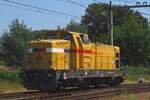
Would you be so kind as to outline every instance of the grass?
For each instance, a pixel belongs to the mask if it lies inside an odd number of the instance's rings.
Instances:
[[[20,71],[18,70],[0,70],[0,93],[7,93],[18,92],[26,90],[21,83],[22,83],[22,79],[19,77]]]
[[[0,93],[10,93],[17,92],[26,91],[26,89],[27,88],[23,87],[23,85],[14,81],[12,81],[0,80]]]
[[[129,66],[125,66],[121,68],[121,73],[125,75],[126,80],[124,81],[129,82],[134,82],[138,80],[139,78],[143,78],[147,81],[150,81],[150,76],[149,78],[150,74],[150,67],[145,68],[147,67],[139,67],[141,66],[137,67]]]
[[[137,100],[136,96],[133,94],[123,94],[123,100]]]
[[[137,100],[136,96],[137,95],[126,92],[123,92],[125,93],[121,94],[122,99],[125,100]]]
[[[20,77],[19,78],[20,71],[18,70],[4,70],[0,71],[0,80],[9,81],[13,81],[17,83],[21,83],[22,81]]]

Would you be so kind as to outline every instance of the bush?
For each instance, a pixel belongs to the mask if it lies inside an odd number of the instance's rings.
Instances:
[[[150,74],[150,68],[149,67],[137,66],[139,67],[129,66],[124,66],[123,68],[122,66],[120,70],[122,74],[124,74],[126,79],[133,80],[137,80],[139,78],[143,78],[147,80],[150,80],[150,76],[149,78]]]
[[[0,80],[9,81],[20,82],[18,83],[22,82],[20,76],[19,77],[20,71],[18,70],[13,71],[15,70],[11,71],[0,71]]]

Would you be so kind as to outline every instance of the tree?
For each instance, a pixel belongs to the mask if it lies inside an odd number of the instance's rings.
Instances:
[[[78,23],[74,20],[72,19],[68,25],[66,27],[67,30],[72,31],[83,33],[87,33],[87,28],[83,25],[79,23]]]
[[[32,31],[29,35],[29,40],[33,40],[42,39],[47,39],[48,38],[48,34],[50,30],[46,30],[42,29],[43,30],[38,30]]]
[[[1,56],[2,54],[2,59],[7,65],[12,66],[22,66],[24,63],[25,57],[26,59],[27,51],[27,42],[29,39],[29,34],[31,31],[31,29],[26,26],[23,22],[24,21],[20,22],[18,21],[20,20],[17,19],[13,20],[9,26],[9,31],[4,33],[1,38],[1,39],[0,43],[2,47]]]
[[[127,20],[122,24],[121,25],[116,27],[114,31],[116,33],[115,36],[115,43],[120,46],[123,60],[125,60],[125,64],[126,63],[130,65],[136,65],[134,66],[143,65],[148,66],[150,63],[149,64],[150,56],[150,32],[148,28],[148,23],[146,23],[138,16],[129,16]]]
[[[102,42],[101,40],[101,36],[102,37],[108,38],[109,30],[109,25],[110,27],[109,22],[110,24],[109,18],[110,20],[109,14],[110,16],[109,12],[108,7],[105,5],[102,6],[102,5],[95,3],[90,5],[89,6],[86,10],[86,14],[82,17],[82,19],[81,23],[87,27],[88,29],[88,33],[91,40],[95,42]],[[105,38],[104,42],[106,40]]]
[[[115,45],[119,45],[121,49],[121,58],[125,59],[125,63],[127,64],[134,65],[149,65],[148,61],[150,60],[150,41],[149,43],[150,37],[150,32],[149,27],[148,20],[142,16],[139,12],[128,9],[130,8],[126,8],[119,6],[113,6],[112,9],[113,9],[114,19],[114,33]],[[106,43],[110,43],[110,33],[109,35],[110,27],[110,8],[105,4],[99,4],[95,3],[90,5],[89,6],[86,10],[86,14],[84,15],[82,21],[80,22],[88,28],[88,33],[91,39],[95,42],[97,41]]]

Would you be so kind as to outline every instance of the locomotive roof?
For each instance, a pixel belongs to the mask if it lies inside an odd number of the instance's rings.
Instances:
[[[50,30],[48,34],[54,34],[58,33],[62,34],[66,33],[71,34],[83,34],[85,33],[74,32],[63,29],[64,30]]]
[[[32,43],[38,43],[36,42],[41,43],[46,43],[59,42],[68,42],[68,40],[64,40],[56,39],[50,39],[46,40],[42,39],[44,40],[38,39],[40,40],[36,40],[29,42]]]

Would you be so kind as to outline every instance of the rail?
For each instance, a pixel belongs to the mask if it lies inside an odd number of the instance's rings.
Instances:
[[[1,94],[0,96],[0,100],[31,100],[43,100],[47,99],[54,100],[84,100],[99,99],[105,97],[111,96],[118,95],[125,93],[137,93],[150,91],[150,83],[142,83],[138,84],[125,84],[115,87],[105,87],[93,88],[77,89],[70,89],[55,91],[43,91],[27,92],[21,93],[5,94]]]

